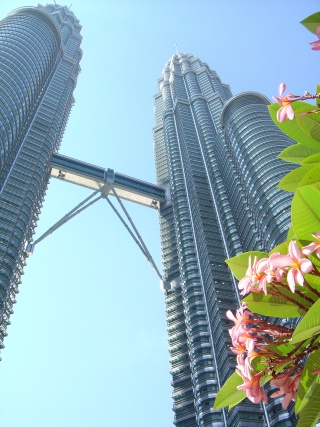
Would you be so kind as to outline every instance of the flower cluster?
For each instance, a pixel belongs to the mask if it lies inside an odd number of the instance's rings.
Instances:
[[[282,107],[278,110],[277,114],[277,118],[279,122],[283,122],[286,118],[293,120],[294,116],[294,112],[291,105],[292,102],[296,101],[301,99],[301,97],[291,94],[287,94],[285,98],[282,95],[286,88],[286,87],[285,83],[280,83],[278,91],[279,95],[279,99],[278,97],[273,97],[273,99]]]
[[[305,94],[300,96],[292,94],[288,94],[284,97],[282,95],[286,88],[286,83],[281,83],[278,89],[279,97],[272,97],[281,107],[277,112],[277,120],[281,123],[287,118],[292,121],[294,117],[294,112],[291,104],[296,101],[300,101],[316,99],[320,98],[320,94],[310,94],[309,92],[305,92]],[[299,116],[307,115],[312,113],[316,113],[320,112],[320,110],[317,109],[301,113]],[[319,42],[315,42],[320,44],[320,39]]]
[[[259,260],[256,256],[252,266],[250,256],[249,265],[245,277],[240,281],[238,286],[241,291],[241,295],[245,295],[250,292],[264,292],[267,296],[268,290],[271,294],[274,287],[269,286],[269,291],[267,286],[276,283],[282,283],[285,279],[292,292],[294,293],[296,284],[303,286],[306,282],[302,274],[310,273],[314,269],[312,262],[303,255],[310,254],[316,250],[320,252],[320,242],[311,244],[301,250],[295,241],[291,241],[289,245],[289,253],[286,255],[281,255],[278,253],[274,253],[268,258],[264,258]]]
[[[277,386],[280,390],[270,397],[275,397],[284,394],[283,406],[286,408],[291,400],[295,399],[298,384],[301,373],[301,367],[291,355],[284,357],[280,355],[271,348],[289,341],[294,330],[280,325],[274,325],[265,321],[250,311],[243,305],[237,312],[235,317],[229,309],[226,316],[235,323],[234,327],[229,330],[233,345],[231,349],[237,356],[237,363],[236,372],[241,376],[243,383],[237,389],[245,391],[248,399],[254,403],[262,402],[267,403],[268,399],[261,383],[272,376],[271,385]],[[288,369],[281,375],[276,376],[276,365],[288,362],[289,370]],[[259,361],[257,370],[254,362]],[[286,381],[281,382],[282,378],[286,378]]]
[[[282,406],[286,409],[291,402],[296,400],[295,413],[299,418],[299,426],[315,425],[319,420],[320,347],[320,233],[312,233],[320,228],[319,202],[320,198],[319,160],[320,150],[318,145],[320,130],[320,122],[316,116],[300,117],[320,112],[320,84],[316,86],[315,95],[307,92],[300,96],[289,93],[285,95],[286,85],[281,83],[278,90],[279,95],[273,98],[277,104],[269,106],[270,114],[278,128],[298,143],[283,150],[279,157],[286,161],[301,164],[301,168],[289,172],[277,186],[287,191],[296,189],[291,208],[291,231],[297,240],[281,244],[269,254],[254,252],[238,255],[226,261],[232,272],[240,281],[238,285],[241,295],[245,296],[240,307],[234,315],[229,309],[226,317],[235,325],[228,330],[232,341],[231,351],[236,355],[237,363],[236,370],[223,386],[216,396],[214,408],[233,407],[246,397],[254,403],[268,402],[268,398],[278,398],[282,395]],[[312,50],[320,50],[320,11],[305,18],[301,23],[309,30],[317,35],[318,40],[310,43]],[[263,387],[268,383],[275,389],[267,395]],[[304,241],[311,233],[314,239],[308,244]],[[300,101],[315,100],[316,106]],[[287,118],[292,122],[282,124]]]
[[[295,329],[283,325],[269,323],[248,309],[247,303],[243,303],[235,315],[229,310],[226,314],[228,319],[235,323],[229,331],[232,341],[231,349],[237,356],[237,363],[236,372],[242,378],[243,382],[237,389],[245,391],[248,399],[255,403],[269,401],[262,385],[270,380],[270,384],[278,388],[270,397],[283,396],[282,407],[287,408],[290,402],[295,400],[301,376],[305,356],[320,346],[319,340],[306,340],[294,346],[285,354],[278,350],[279,346],[290,343]],[[320,297],[318,290],[310,285],[306,279],[305,274],[319,276],[319,272],[308,257],[315,252],[320,259],[320,233],[316,233],[312,236],[317,240],[301,248],[296,241],[290,241],[288,247],[288,253],[284,255],[277,252],[272,254],[267,258],[258,259],[249,257],[249,264],[244,278],[240,280],[238,286],[243,296],[250,292],[279,297],[295,305],[304,312]],[[306,288],[303,292],[296,289],[296,285]],[[318,373],[317,369],[314,374]]]

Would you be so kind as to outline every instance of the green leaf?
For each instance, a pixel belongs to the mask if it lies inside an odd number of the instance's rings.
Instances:
[[[214,407],[215,410],[220,409],[227,406],[230,408],[236,405],[240,402],[246,397],[246,393],[242,390],[237,390],[237,387],[243,383],[243,380],[235,371],[228,379],[218,393],[215,400]]]
[[[290,146],[285,149],[280,153],[278,157],[285,161],[295,163],[301,163],[306,159],[315,154],[320,154],[318,150],[310,148],[300,144],[297,144]]]
[[[319,349],[310,354],[304,367],[301,378],[299,387],[296,398],[295,411],[297,415],[308,403],[312,395],[320,392],[320,386],[318,382],[319,378],[317,374],[311,374],[312,371],[319,369],[320,365],[320,349]]]
[[[298,325],[292,337],[292,343],[297,343],[304,340],[316,335],[320,333],[320,299],[314,303],[310,308],[301,321]]]
[[[299,186],[301,187],[307,185],[309,185],[316,182],[320,182],[320,164],[315,164],[317,165],[313,165],[312,169],[311,169],[305,174],[300,182]]]
[[[286,191],[290,192],[294,192],[298,187],[301,181],[304,177],[313,167],[312,165],[303,165],[291,171],[279,182],[278,187]]]
[[[280,345],[270,345],[268,346],[268,350],[270,350],[282,356],[285,356],[297,347],[295,344],[287,343]],[[289,364],[292,364],[292,362],[293,361],[289,360],[287,362],[281,365],[282,367],[282,369],[277,371],[279,372],[286,366]]]
[[[287,297],[287,300],[292,301],[293,304],[298,303],[296,304],[305,308],[301,308],[300,311],[301,315],[305,315],[307,310],[313,305],[313,302],[311,302],[307,300],[303,297],[304,296],[311,298],[311,300],[314,300],[314,296],[310,295],[310,291],[307,288],[298,286],[297,289],[298,290],[304,295],[300,296],[297,292],[293,294],[291,290],[288,285],[287,287],[281,287],[281,289],[280,290],[286,300]]]
[[[309,185],[311,186],[317,190],[320,191],[320,183],[319,182],[315,182],[315,183]]]
[[[296,239],[296,237],[294,233],[294,231],[292,227],[293,226],[291,226],[288,231],[287,238],[287,240],[290,240],[288,241]]]
[[[316,29],[320,22],[320,12],[317,12],[313,14],[301,21],[301,24],[305,26],[309,31],[315,34],[316,34]]]
[[[298,124],[302,129],[304,132],[311,136],[314,140],[319,141],[320,141],[320,118],[319,114],[312,114],[305,116],[299,116],[298,111],[296,114],[296,120]],[[316,109],[316,107],[312,105],[312,109],[311,111]]]
[[[262,293],[252,293],[243,298],[241,302],[246,302],[248,306],[249,310],[262,315],[282,318],[286,317],[291,318],[299,317],[305,314],[305,311],[301,309],[291,301],[287,301],[285,298],[269,295],[265,295]]]
[[[305,274],[304,276],[309,285],[310,285],[315,289],[319,291],[320,291],[320,277],[313,274]],[[318,261],[318,265],[316,266],[320,266],[320,262],[318,258],[315,255],[315,259],[311,258],[311,256],[308,256],[308,257],[314,265],[315,263],[316,265],[316,261]]]
[[[276,115],[280,107],[280,105],[276,103],[268,106],[269,112],[272,119],[279,128],[286,134],[291,138],[302,145],[306,146],[315,150],[318,151],[320,150],[320,143],[314,139],[302,129],[302,127],[298,125],[296,118],[292,120],[284,120],[282,123],[278,122]],[[300,101],[292,103],[292,107],[295,113],[295,115],[314,110],[316,106]]]
[[[252,252],[245,252],[227,260],[226,261],[234,276],[239,280],[240,280],[245,277],[247,269],[248,269],[249,262],[249,258],[251,255],[251,261],[253,265],[255,255],[258,259],[268,257],[268,254],[264,252],[254,251],[250,251]]]
[[[320,415],[320,393],[316,393],[311,397],[309,402],[301,412],[299,416],[299,420],[297,426],[298,427],[315,427],[319,419]]]
[[[303,166],[305,164],[316,163],[320,163],[320,152],[313,154],[305,158],[302,162]],[[304,147],[307,149],[311,151],[312,150],[307,147]]]
[[[291,239],[290,239],[276,246],[269,252],[269,256],[274,253],[276,252],[280,252],[278,253],[286,255],[288,254],[288,250],[289,244]]]
[[[267,365],[266,361],[266,357],[264,356],[255,356],[251,361],[251,365],[253,369],[255,372],[259,372],[263,371],[266,367]]]
[[[292,200],[291,212],[292,224],[295,235],[300,240],[306,240],[313,241],[312,233],[320,232],[320,192],[311,186],[303,186],[305,187],[298,188]]]

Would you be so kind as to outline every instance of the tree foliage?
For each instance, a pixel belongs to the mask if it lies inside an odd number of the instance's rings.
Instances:
[[[284,161],[297,164],[296,168],[285,176],[278,185],[283,190],[295,193],[292,201],[291,214],[292,226],[288,233],[288,240],[275,248],[269,253],[253,251],[241,254],[226,261],[232,272],[239,281],[239,289],[242,296],[241,306],[235,315],[228,310],[227,317],[235,323],[229,331],[233,345],[232,350],[237,356],[237,365],[235,373],[229,378],[217,395],[215,402],[215,410],[224,407],[232,408],[246,397],[255,403],[264,402],[268,399],[262,385],[269,383],[277,389],[270,397],[283,396],[282,404],[285,409],[293,399],[295,403],[295,412],[299,418],[298,427],[306,427],[315,426],[320,416],[320,202],[320,85],[317,85],[315,96],[307,93],[301,96],[289,94],[284,97],[285,84],[279,85],[279,98],[273,98],[278,102],[269,106],[270,115],[277,126],[297,143],[285,149],[279,156]],[[302,24],[319,38],[311,44],[312,50],[320,50],[320,12],[303,19]],[[266,321],[263,316],[272,316],[276,321],[272,323]],[[317,105],[310,103],[314,99]]]

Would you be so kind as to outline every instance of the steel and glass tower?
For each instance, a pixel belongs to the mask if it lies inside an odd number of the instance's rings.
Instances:
[[[239,303],[237,287],[224,261],[240,252],[255,249],[268,250],[284,239],[289,225],[289,210],[291,197],[275,187],[280,178],[288,171],[288,167],[275,157],[292,142],[272,123],[267,109],[268,99],[258,93],[248,92],[233,97],[230,90],[206,64],[189,54],[176,54],[166,65],[158,84],[158,93],[154,96],[156,123],[153,131],[158,184],[167,187],[167,202],[161,206],[160,218],[164,276],[163,289],[165,294],[175,419],[176,427],[234,426],[291,426],[295,423],[281,407],[280,400],[275,400],[266,409],[245,401],[230,411],[213,411],[213,404],[217,391],[234,370],[235,358],[229,348],[231,343],[228,330],[233,324],[226,319],[226,310],[236,310]]]
[[[81,48],[80,22],[68,8],[55,5],[25,7],[15,10],[0,22],[0,205],[0,347],[6,333],[6,329],[21,279],[26,256],[26,243],[31,240],[44,196],[50,174],[50,162],[52,155],[58,150],[74,99],[73,94],[80,68],[79,64],[82,54]]]

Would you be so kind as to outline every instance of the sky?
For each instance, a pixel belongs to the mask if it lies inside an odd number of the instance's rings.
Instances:
[[[160,290],[158,277],[107,203],[103,199],[73,219],[39,244],[28,260],[3,351],[0,366],[0,425],[6,427],[165,427],[173,425],[173,417],[166,331],[164,296]],[[152,132],[153,124],[153,96],[157,90],[157,81],[166,63],[175,53],[177,45],[180,52],[194,54],[217,72],[223,82],[229,84],[234,95],[248,90],[260,92],[270,98],[277,95],[278,84],[285,82],[290,93],[301,94],[306,90],[312,93],[318,82],[320,53],[311,51],[309,43],[317,39],[298,22],[319,9],[319,2],[314,0],[242,0],[73,0],[71,8],[82,25],[83,57],[75,95],[76,100],[63,140],[60,153],[137,178],[155,183]],[[39,236],[90,194],[89,190],[52,179],[49,185],[35,237]],[[160,269],[161,260],[158,213],[154,210],[128,203],[126,207]],[[0,5],[0,20],[17,7],[36,5],[23,0],[1,0]]]

